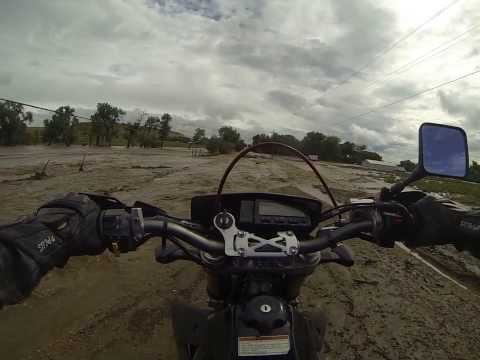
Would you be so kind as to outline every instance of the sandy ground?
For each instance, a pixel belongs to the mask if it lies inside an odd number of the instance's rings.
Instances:
[[[172,298],[205,305],[204,276],[199,267],[185,262],[162,266],[154,262],[153,252],[158,243],[154,238],[135,253],[115,257],[107,253],[97,257],[72,258],[64,269],[55,270],[46,276],[30,298],[22,304],[5,308],[0,313],[0,359],[173,359],[175,352],[167,304]],[[326,359],[478,359],[480,351],[480,299],[476,287],[480,282],[476,260],[447,248],[426,249],[423,254],[469,288],[464,290],[401,249],[380,249],[359,240],[352,240],[348,244],[356,254],[356,265],[350,269],[333,264],[319,267],[306,283],[300,299],[303,307],[322,305],[326,309],[330,323],[325,347]],[[109,193],[126,202],[141,200],[157,204],[177,216],[189,216],[189,200],[193,195],[213,192],[230,157],[191,158],[188,149],[147,150],[135,149],[90,149],[86,147],[60,148],[24,147],[0,150],[0,219],[9,220],[26,213],[57,194],[69,191],[87,191]],[[300,163],[282,160],[246,159],[232,173],[226,191],[264,190],[324,196],[314,185],[315,180]],[[377,191],[383,184],[378,175],[361,169],[320,163],[318,167],[339,197],[360,196]],[[27,179],[47,160],[53,162],[47,167],[48,178],[41,180]],[[78,165],[84,153],[88,153],[85,171],[78,173]]]

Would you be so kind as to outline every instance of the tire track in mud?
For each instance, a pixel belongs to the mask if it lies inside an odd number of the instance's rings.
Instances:
[[[83,322],[82,326],[76,329],[72,329],[64,336],[43,348],[39,349],[31,356],[24,359],[63,359],[73,351],[78,355],[93,359],[110,353],[123,344],[127,343],[137,351],[141,348],[146,346],[150,349],[152,342],[158,341],[161,334],[171,333],[170,312],[170,306],[173,301],[195,302],[206,300],[206,296],[200,296],[205,290],[205,274],[198,267],[186,266],[186,262],[180,262],[176,268],[167,270],[171,273],[168,280],[161,289],[151,288],[138,293],[138,288],[132,296],[126,296],[117,300],[115,304],[106,310],[99,310]],[[160,348],[152,353],[153,358],[157,359],[160,353],[170,354],[168,358],[172,358],[174,351],[172,339],[170,334],[165,340],[171,341],[168,347]]]
[[[479,328],[473,322],[464,323],[461,307],[465,307],[465,301],[470,298],[469,309],[464,309],[466,314],[478,312],[480,308],[468,292],[458,292],[458,288],[447,282],[443,283],[444,279],[425,269],[423,264],[407,257],[400,251],[391,252],[385,251],[376,252],[361,242],[354,242],[350,244],[357,254],[357,265],[347,270],[337,265],[320,266],[306,284],[304,295],[310,305],[315,304],[316,300],[322,302],[329,318],[329,325],[326,338],[327,343],[326,350],[327,359],[400,359],[450,359],[455,358],[476,359],[474,349],[478,349]],[[446,297],[437,291],[436,283],[442,284]]]

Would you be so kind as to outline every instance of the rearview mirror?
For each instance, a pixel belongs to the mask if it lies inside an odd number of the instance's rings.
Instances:
[[[421,125],[419,132],[419,166],[423,167],[423,171],[427,175],[462,178],[467,175],[469,162],[468,155],[468,151],[467,138],[464,130],[458,127],[429,123],[425,123]]]
[[[462,178],[468,174],[469,162],[467,139],[465,131],[458,127],[432,123],[423,123],[419,130],[419,161],[417,166],[407,178],[400,182],[393,185],[383,196],[399,194],[406,186],[429,175],[445,177]]]

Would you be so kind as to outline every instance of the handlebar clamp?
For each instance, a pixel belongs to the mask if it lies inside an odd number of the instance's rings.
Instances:
[[[293,231],[277,232],[278,236],[271,239],[265,239],[254,234],[240,230],[236,227],[234,215],[224,211],[215,216],[214,221],[214,226],[222,235],[225,245],[225,254],[228,256],[253,257],[276,257],[293,256],[298,253],[298,241]]]

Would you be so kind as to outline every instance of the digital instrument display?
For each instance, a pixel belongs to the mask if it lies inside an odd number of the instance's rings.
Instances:
[[[317,224],[322,212],[322,203],[318,200],[282,194],[266,193],[233,193],[229,194],[222,194],[221,208],[234,215],[236,226],[243,231],[252,232],[260,236],[271,237],[282,231],[294,231],[297,236],[307,236]],[[219,213],[218,194],[196,196],[192,200],[191,206],[192,221],[208,228],[212,226],[214,217]]]
[[[277,202],[269,201],[258,201],[258,215],[263,216],[275,216],[298,217],[306,217],[305,213],[293,207],[288,206]]]

